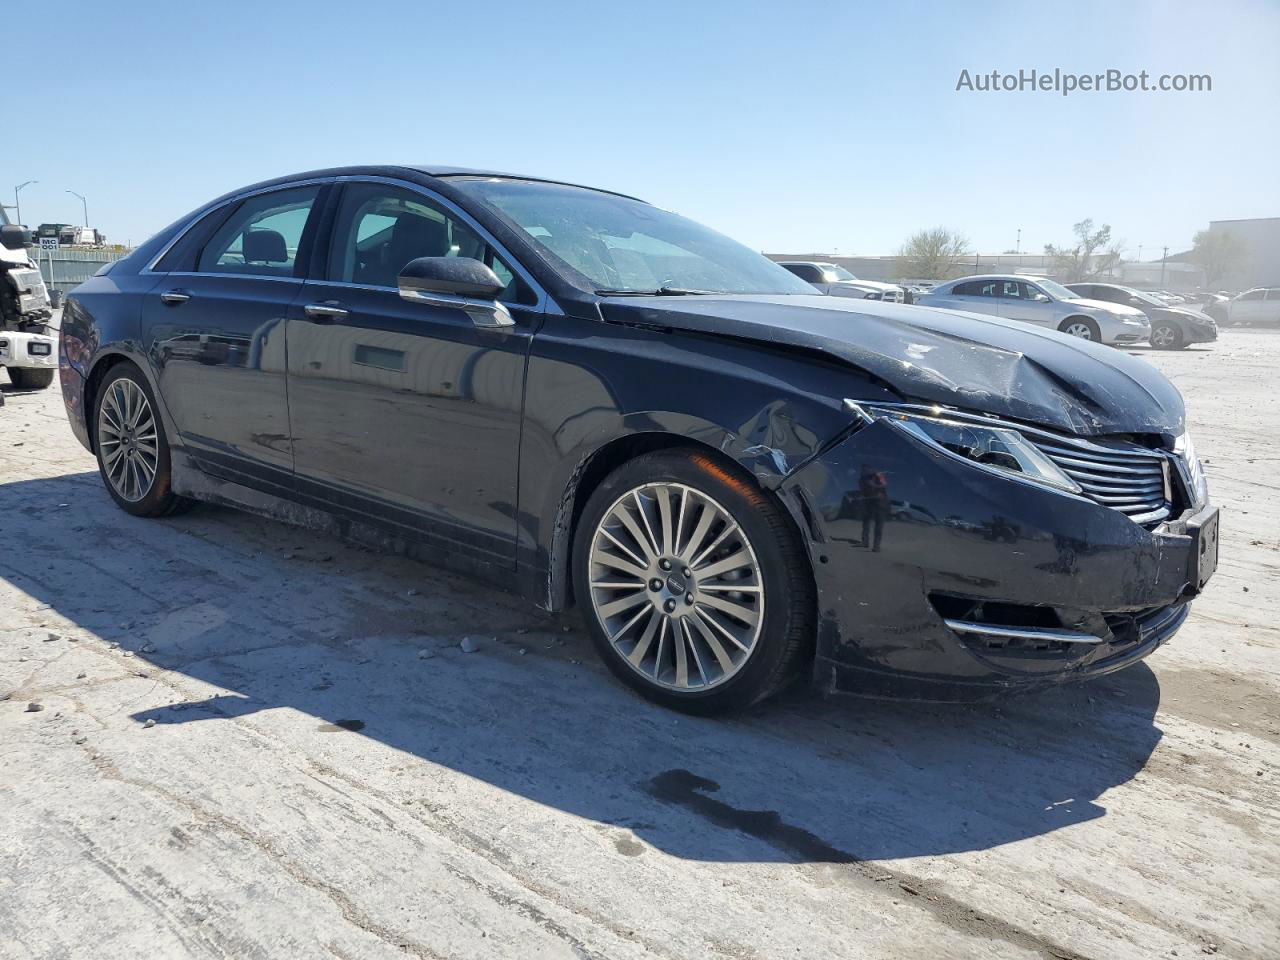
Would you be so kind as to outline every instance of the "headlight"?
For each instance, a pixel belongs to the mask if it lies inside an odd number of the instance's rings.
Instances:
[[[844,406],[868,421],[883,420],[944,454],[992,472],[1078,494],[1082,489],[1050,459],[1014,429],[971,423],[949,418],[940,409],[935,416],[887,407],[865,406],[846,398]]]
[[[1195,505],[1199,506],[1208,502],[1207,480],[1201,463],[1195,451],[1189,431],[1186,431],[1176,439],[1174,448],[1175,454],[1181,458],[1186,465]]]

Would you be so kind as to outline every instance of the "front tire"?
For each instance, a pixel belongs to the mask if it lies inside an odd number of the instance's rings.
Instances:
[[[1170,323],[1161,323],[1152,328],[1150,342],[1154,348],[1164,350],[1177,350],[1185,348],[1187,344],[1181,329]]]
[[[1100,329],[1094,320],[1084,317],[1072,317],[1063,321],[1057,329],[1067,334],[1082,339],[1100,343],[1101,339]]]
[[[650,700],[686,712],[707,715],[745,708],[779,690],[793,679],[812,648],[814,633],[814,591],[807,559],[797,534],[777,502],[706,454],[690,449],[645,454],[615,469],[592,494],[578,523],[573,556],[574,588],[599,655],[620,680]]]
[[[20,389],[38,390],[47,388],[52,384],[54,371],[49,368],[37,369],[8,367],[8,371],[10,379],[14,387]]]
[[[93,408],[94,442],[100,473],[110,496],[125,512],[142,517],[161,517],[189,506],[190,501],[172,492],[170,451],[154,398],[143,374],[135,364],[126,361],[112,367],[98,389]]]

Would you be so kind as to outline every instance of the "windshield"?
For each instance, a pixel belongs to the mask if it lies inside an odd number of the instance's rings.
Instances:
[[[828,276],[824,277],[826,282],[845,281],[857,281],[858,278],[846,269],[837,264],[820,264],[822,271]]]
[[[579,187],[499,179],[459,178],[455,184],[485,201],[526,233],[573,284],[600,292],[640,294],[648,293],[813,294],[812,287],[766,257],[697,223],[637,200]]]
[[[1080,295],[1064,286],[1054,281],[1047,279],[1036,279],[1033,283],[1042,289],[1051,297],[1058,300],[1062,300],[1081,299]]]

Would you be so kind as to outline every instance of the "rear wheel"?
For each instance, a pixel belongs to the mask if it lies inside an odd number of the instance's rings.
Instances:
[[[151,391],[138,367],[128,361],[111,368],[98,390],[94,406],[95,446],[100,472],[109,493],[121,508],[136,516],[157,517],[170,514],[189,505],[191,501],[172,493],[169,448]]]
[[[1153,328],[1150,337],[1150,344],[1157,349],[1172,350],[1183,349],[1186,345],[1185,338],[1182,332],[1177,326],[1167,323],[1160,323]]]
[[[8,373],[13,386],[19,389],[29,389],[34,390],[47,388],[52,384],[54,371],[50,368],[37,369],[8,367]]]
[[[774,500],[700,451],[666,451],[642,456],[619,467],[592,493],[580,521],[574,551],[574,586],[598,652],[617,677],[651,700],[683,711],[708,714],[741,708],[763,699],[792,680],[812,647],[814,599],[808,565],[799,538]]]
[[[1079,338],[1096,342],[1101,342],[1101,335],[1097,325],[1092,319],[1081,317],[1074,317],[1064,320],[1059,327],[1060,331]]]

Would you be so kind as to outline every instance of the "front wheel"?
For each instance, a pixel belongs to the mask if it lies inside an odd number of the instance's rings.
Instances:
[[[1075,317],[1063,321],[1059,327],[1059,331],[1078,338],[1095,342],[1101,342],[1100,330],[1095,322],[1089,318]]]
[[[98,390],[94,406],[95,447],[100,473],[110,495],[121,508],[135,516],[156,517],[170,514],[189,505],[190,501],[173,493],[171,486],[171,469],[169,448],[153,397],[140,369],[131,362],[122,362],[111,369]]]
[[[591,495],[580,521],[573,555],[575,593],[600,656],[619,679],[653,701],[690,713],[709,714],[744,708],[772,694],[793,679],[813,646],[814,594],[809,566],[798,536],[776,501],[702,452],[690,450],[649,453],[618,467]]]
[[[1157,349],[1168,350],[1182,349],[1186,346],[1185,337],[1180,329],[1172,324],[1162,323],[1153,328],[1150,337],[1150,344]]]
[[[15,388],[35,390],[48,388],[52,383],[54,371],[50,368],[43,368],[37,369],[8,367],[8,371],[11,382]]]

